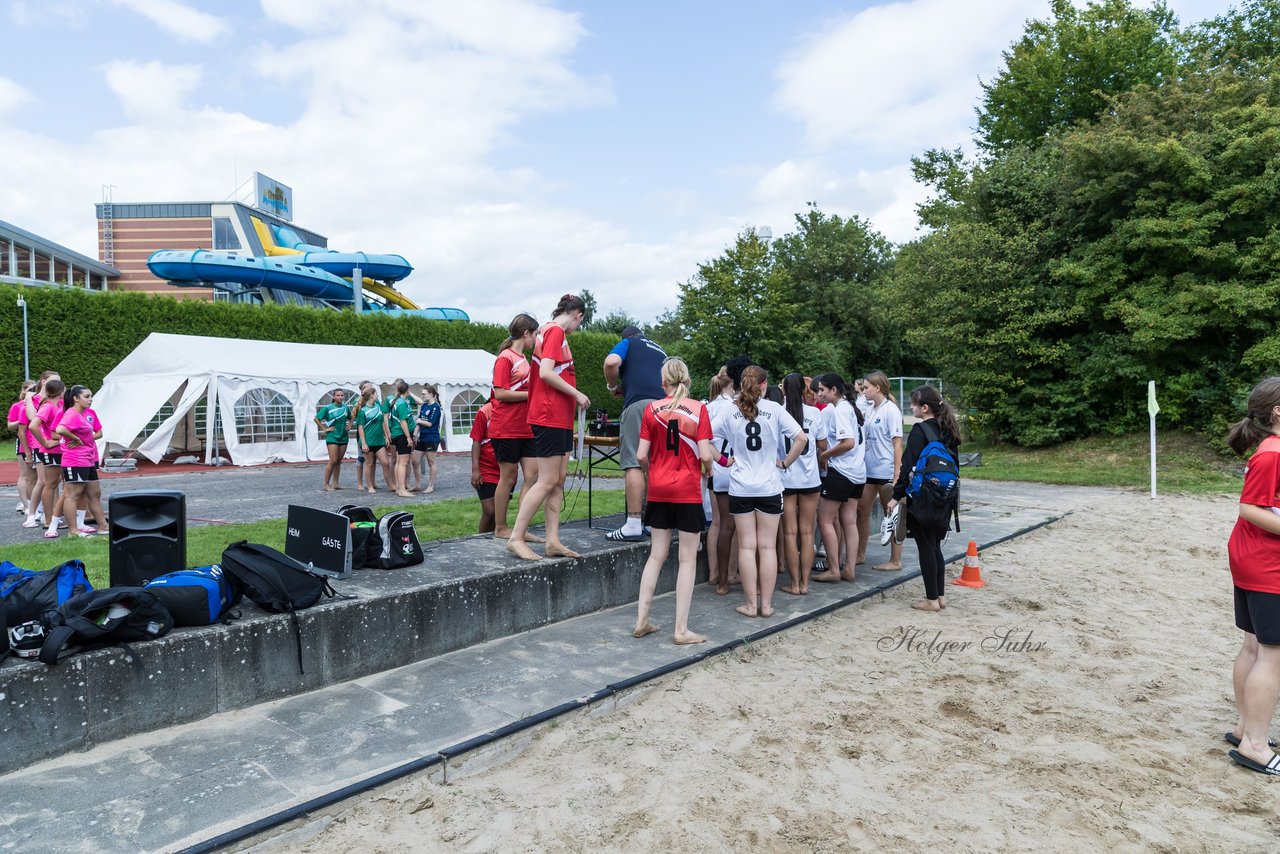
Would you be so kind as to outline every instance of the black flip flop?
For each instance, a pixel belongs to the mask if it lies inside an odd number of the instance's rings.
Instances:
[[[1236,750],[1230,750],[1227,755],[1236,763],[1252,771],[1268,775],[1280,776],[1280,754],[1274,754],[1269,762],[1265,765],[1247,757]]]
[[[1241,742],[1234,734],[1233,732],[1228,732],[1223,735],[1225,741],[1235,747],[1239,747]],[[1268,738],[1268,746],[1274,750],[1278,746],[1274,739]]]

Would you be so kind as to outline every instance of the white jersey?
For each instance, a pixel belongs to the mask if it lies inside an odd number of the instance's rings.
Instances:
[[[757,402],[757,418],[749,421],[736,405],[729,409],[722,410],[713,426],[713,435],[728,438],[733,453],[734,463],[730,472],[729,495],[744,497],[766,497],[780,494],[782,490],[781,473],[777,463],[783,438],[794,439],[803,432],[801,427],[780,404],[763,399]]]
[[[886,398],[883,403],[868,415],[864,429],[866,441],[865,464],[868,478],[889,479],[893,477],[894,459],[893,439],[903,437],[903,419],[901,411],[894,402]]]
[[[815,435],[822,413],[815,407],[803,405],[801,427],[809,440],[804,451],[789,468],[782,471],[781,478],[784,489],[803,489],[817,487],[821,485],[817,461],[817,444]],[[790,441],[784,437],[782,446],[779,450],[781,456],[785,458],[791,447]]]
[[[856,398],[854,404],[859,411],[863,414],[864,422],[869,418],[871,413],[874,408],[875,404],[863,394],[859,394]]]
[[[720,414],[727,409],[732,409],[736,408],[733,395],[723,394],[707,404],[708,416],[713,426],[713,448],[717,459],[721,455],[732,456],[732,448],[727,437],[722,437],[714,433],[714,426]],[[714,492],[726,493],[729,489],[730,469],[713,463],[712,470],[712,488]]]
[[[828,444],[833,444],[833,438],[835,406],[828,405],[820,410],[818,423],[814,433],[810,436],[815,443],[820,440]],[[820,473],[825,473],[827,463],[819,463]]]
[[[862,430],[853,406],[847,399],[843,399],[833,407],[827,407],[835,410],[833,417],[833,426],[834,434],[828,437],[829,448],[847,439],[853,439],[855,443],[854,447],[838,456],[829,456],[828,461],[829,468],[838,472],[854,484],[865,483],[867,475],[864,458],[865,448]]]

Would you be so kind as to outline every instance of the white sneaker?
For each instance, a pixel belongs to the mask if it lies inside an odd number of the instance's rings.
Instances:
[[[25,513],[26,507],[25,502],[19,502],[16,507],[16,511],[20,513]]]
[[[902,506],[899,504],[894,507],[892,512],[884,516],[882,520],[880,535],[880,545],[883,546],[887,545],[893,540]]]

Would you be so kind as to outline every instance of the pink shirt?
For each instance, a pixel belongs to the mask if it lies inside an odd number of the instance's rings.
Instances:
[[[90,409],[82,413],[73,407],[62,415],[59,426],[64,427],[84,444],[70,448],[65,438],[61,441],[62,467],[93,467],[98,463],[96,443],[94,436],[98,421],[95,413]]]
[[[38,409],[37,414],[41,422],[41,431],[46,442],[52,442],[54,438],[54,431],[58,425],[63,411],[64,402],[60,399],[43,403]],[[45,446],[39,446],[42,451]]]
[[[20,426],[20,431],[25,431],[26,434],[28,447],[39,449],[39,446],[29,428],[30,420],[26,413],[26,407],[24,403],[21,409],[18,419]],[[32,404],[37,410],[41,404],[42,399],[38,394],[32,397]]]

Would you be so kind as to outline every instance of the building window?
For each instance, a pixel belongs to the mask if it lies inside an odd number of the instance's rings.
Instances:
[[[296,440],[293,406],[289,400],[277,391],[260,387],[249,390],[235,403],[234,410],[237,435],[241,443],[273,442],[292,441]]]
[[[460,393],[453,398],[450,407],[451,434],[456,435],[469,435],[477,412],[483,406],[487,399],[484,395],[472,390],[467,390]]]
[[[238,250],[242,247],[234,229],[232,221],[228,218],[220,217],[213,219],[213,250]]]

